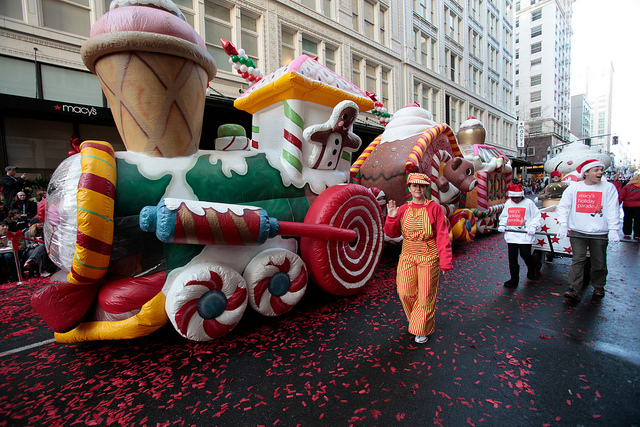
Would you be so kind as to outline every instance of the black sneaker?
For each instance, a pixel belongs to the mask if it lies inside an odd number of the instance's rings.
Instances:
[[[603,290],[594,290],[592,298],[601,298],[605,297],[605,291]]]
[[[527,275],[527,279],[531,281],[540,281],[541,277],[539,272],[529,272]]]
[[[504,283],[504,287],[513,288],[517,287],[518,285],[518,281],[511,279],[510,280]]]

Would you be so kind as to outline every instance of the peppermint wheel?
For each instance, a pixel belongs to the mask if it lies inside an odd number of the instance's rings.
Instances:
[[[196,341],[208,341],[223,336],[236,326],[245,311],[247,303],[247,295],[246,284],[242,276],[232,269],[218,265],[204,265],[200,264],[188,268],[179,274],[173,282],[167,296],[166,309],[168,316],[178,333],[187,338]]]
[[[360,185],[347,184],[331,186],[320,194],[312,204],[305,218],[304,223],[329,225],[356,231],[357,237],[354,242],[328,241],[322,235],[301,238],[301,254],[309,270],[310,277],[322,289],[332,294],[345,296],[357,293],[368,282],[376,268],[379,261],[384,240],[381,209],[376,198],[370,190]]]
[[[476,221],[476,230],[477,234],[489,234],[491,230],[487,230],[487,228],[493,228],[495,224],[495,220],[494,216],[487,216],[487,217],[480,219]]]
[[[284,249],[275,248],[262,251],[250,261],[246,268],[243,276],[247,284],[249,303],[254,310],[266,316],[277,316],[285,313],[292,309],[300,300],[306,291],[308,279],[305,265],[301,258],[293,252]]]
[[[476,223],[474,215],[469,209],[460,209],[455,211],[453,215],[450,219],[451,225],[451,231],[454,241],[461,243],[468,243],[474,240],[476,232]]]

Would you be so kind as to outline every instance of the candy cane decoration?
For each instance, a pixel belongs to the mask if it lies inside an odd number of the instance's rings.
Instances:
[[[431,180],[431,200],[435,201],[439,203],[440,199],[439,191],[437,185],[435,181],[439,178],[440,170],[440,166],[441,162],[446,162],[451,161],[452,157],[450,153],[444,150],[438,150],[433,156],[431,162],[431,172],[430,176]]]
[[[302,179],[302,171],[303,167],[302,160],[302,146],[304,125],[303,114],[303,102],[299,100],[284,100],[284,114],[285,118],[284,129],[284,141],[281,160],[285,170],[293,178],[294,182],[300,183]]]
[[[478,184],[477,189],[477,200],[478,206],[481,211],[486,211],[488,208],[488,181],[487,183],[488,173],[486,172],[478,172],[477,175]]]
[[[362,165],[368,157],[375,149],[380,142],[383,135],[380,135],[374,139],[374,140],[363,152],[352,166],[350,169],[351,178],[352,182],[359,184],[361,183],[360,173],[359,172]]]
[[[417,172],[423,156],[426,149],[434,140],[438,135],[443,134],[447,136],[451,147],[453,156],[458,157],[462,155],[460,150],[457,144],[455,134],[447,124],[438,124],[429,129],[422,134],[413,148],[405,165],[406,173]]]

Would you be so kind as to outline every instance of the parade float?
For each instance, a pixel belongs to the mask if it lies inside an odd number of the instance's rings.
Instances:
[[[430,112],[413,103],[395,113],[383,133],[367,147],[351,168],[351,180],[384,195],[385,200],[393,200],[401,204],[410,197],[406,189],[406,177],[409,173],[418,172],[427,174],[431,180],[428,197],[442,206],[449,221],[451,238],[454,242],[465,243],[473,241],[477,233],[485,234],[493,226],[504,205],[507,184],[511,182],[512,170],[510,160],[497,148],[484,144],[485,132],[482,122],[472,117],[463,123],[456,138],[454,131],[446,124],[436,124]]]
[[[350,154],[362,143],[352,130],[358,111],[372,109],[373,101],[355,85],[304,55],[268,76],[252,76],[256,83],[234,102],[236,107],[253,114],[252,136],[248,138],[244,129],[232,124],[219,127],[214,150],[198,150],[206,89],[217,68],[200,36],[187,24],[179,9],[168,0],[149,5],[146,1],[113,8],[96,22],[81,53],[87,68],[98,76],[127,150],[116,153],[108,142],[84,140],[54,172],[40,216],[45,225],[45,242],[50,259],[61,269],[47,286],[32,296],[32,304],[61,342],[133,338],[150,334],[170,321],[179,334],[191,340],[208,341],[228,333],[240,320],[247,306],[269,317],[289,312],[303,297],[309,280],[327,292],[343,296],[360,292],[376,270],[383,246],[382,211],[372,190],[349,183]]]

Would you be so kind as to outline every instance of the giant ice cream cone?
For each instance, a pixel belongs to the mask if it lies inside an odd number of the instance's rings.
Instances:
[[[206,51],[204,42],[187,22],[180,19],[181,13],[176,6],[165,0],[155,7],[140,5],[117,7],[101,17],[92,28],[91,37],[82,48],[82,56],[86,66],[98,76],[112,112],[116,124],[127,150],[159,157],[175,157],[193,154],[197,151],[201,133],[207,82],[215,77],[216,67],[214,60]]]

